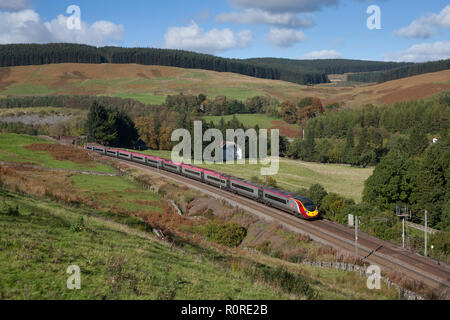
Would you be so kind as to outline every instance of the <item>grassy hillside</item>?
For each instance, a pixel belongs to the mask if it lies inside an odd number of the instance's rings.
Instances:
[[[282,81],[261,79],[235,74],[193,69],[184,69],[172,67],[154,66],[147,66],[132,64],[121,65],[111,64],[78,64],[69,63],[35,66],[25,66],[5,68],[0,68],[0,97],[11,96],[56,95],[98,95],[137,99],[142,102],[157,104],[162,103],[167,95],[176,95],[180,93],[197,95],[203,93],[210,97],[221,95],[236,99],[243,100],[258,95],[270,96],[279,100],[289,100],[293,101],[310,96],[316,96],[322,99],[323,103],[343,102],[347,105],[358,107],[366,103],[391,103],[424,98],[450,89],[448,81],[450,77],[450,70],[443,71],[392,81],[377,85],[345,86],[334,84],[327,84],[312,86],[305,86]]]
[[[0,235],[0,271],[3,275],[0,279],[0,299],[196,299],[288,299],[289,295],[279,293],[266,284],[255,282],[249,276],[228,272],[222,267],[206,259],[202,259],[193,249],[189,250],[172,249],[168,243],[156,240],[153,236],[145,232],[135,230],[120,223],[116,223],[94,216],[84,216],[82,210],[69,208],[37,199],[25,197],[0,189],[0,197],[3,201],[0,213],[0,225],[3,231]],[[65,285],[69,275],[65,272],[70,265],[78,265],[81,270],[81,290],[68,290]],[[4,213],[7,206],[19,208],[18,213]]]
[[[47,44],[16,44],[0,45],[0,67],[68,63],[80,63],[99,64],[103,63],[122,64],[136,63],[142,65],[154,65],[169,66],[193,69],[211,70],[221,72],[231,72],[259,78],[282,80],[304,84],[325,83],[329,82],[325,72],[294,70],[282,66],[274,67],[260,63],[256,64],[244,60],[219,57],[211,55],[179,50],[151,48],[97,47],[85,45],[65,43],[51,43]]]
[[[432,72],[436,72],[450,69],[450,59],[445,60],[435,61],[417,64],[409,65],[392,69],[387,71],[380,71],[360,73],[352,74],[348,76],[348,81],[367,82],[377,82],[379,83],[413,76]]]
[[[364,279],[357,274],[335,270],[325,270],[284,261],[264,254],[255,254],[239,248],[230,248],[209,242],[200,231],[221,220],[206,216],[201,217],[195,210],[196,219],[178,215],[168,208],[166,194],[178,202],[189,201],[195,207],[194,203],[212,203],[218,211],[222,205],[198,193],[170,183],[160,177],[149,184],[157,186],[161,192],[157,193],[144,188],[137,176],[131,179],[129,168],[124,171],[125,175],[107,173],[82,174],[71,169],[55,169],[61,166],[48,161],[40,164],[49,166],[38,170],[18,158],[0,167],[0,273],[0,299],[248,299],[375,299],[396,298],[396,291],[383,286],[382,291],[367,290]],[[342,253],[281,229],[277,226],[252,219],[230,207],[231,217],[240,217],[246,221],[249,235],[245,240],[248,246],[255,242],[254,235],[269,237],[282,246],[303,254],[320,259],[332,259]],[[29,160],[40,162],[44,154],[53,158],[58,157],[49,144],[45,145],[51,149],[34,150],[36,145],[42,147],[42,141],[28,136],[0,134],[2,138],[11,140],[30,152],[27,156]],[[65,270],[73,264],[81,268],[81,290],[67,290],[66,283],[69,276]],[[74,161],[82,160],[86,152],[69,147],[59,146]],[[167,241],[158,240],[150,231],[160,228],[169,237]],[[6,143],[0,145],[1,152],[10,152]],[[97,155],[92,155],[91,162],[96,162]],[[153,179],[145,173],[144,179]]]

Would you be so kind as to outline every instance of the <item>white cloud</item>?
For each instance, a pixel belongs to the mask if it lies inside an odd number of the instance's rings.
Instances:
[[[303,42],[307,39],[302,31],[296,31],[292,29],[280,28],[271,28],[269,33],[267,34],[265,38],[267,42],[273,45],[285,48],[290,47],[298,43]]]
[[[50,33],[40,20],[39,14],[32,10],[23,10],[16,12],[0,12],[0,44],[17,43],[27,43],[31,42],[38,43],[49,42],[52,38]]]
[[[428,38],[436,33],[435,27],[442,28],[450,28],[450,5],[448,5],[444,8],[443,8],[439,14],[432,14],[426,17],[424,16],[418,19],[413,21],[409,26],[402,28],[393,32],[394,35],[403,37],[412,38]]]
[[[75,29],[71,30],[67,27],[67,23],[68,17],[60,15],[56,18],[49,22],[44,23],[47,28],[57,42],[80,43],[99,46],[103,46],[106,45],[112,41],[118,41],[122,40],[124,31],[123,25],[119,25],[106,21],[96,21],[90,26],[85,22],[81,22],[81,29],[79,30]]]
[[[264,24],[294,28],[306,28],[311,27],[315,24],[313,18],[309,13],[301,17],[291,13],[272,13],[259,9],[250,8],[245,10],[241,12],[223,13],[218,15],[215,20],[218,23],[231,22],[243,24]]]
[[[232,5],[235,7],[245,9],[253,8],[275,13],[283,13],[289,12],[293,13],[306,12],[311,12],[320,10],[322,7],[334,5],[338,3],[338,0],[231,0]]]
[[[86,22],[81,22],[81,30],[70,30],[67,25],[67,21],[68,17],[61,15],[49,22],[43,22],[38,13],[30,9],[13,12],[0,12],[0,44],[17,43],[34,43],[65,42],[80,43],[98,46],[106,45],[111,43],[111,41],[118,41],[122,40],[124,29],[123,25],[117,25],[107,21],[98,21],[89,26]]]
[[[29,7],[29,1],[27,0],[0,0],[0,10],[7,10],[14,11],[21,10],[25,9]]]
[[[384,55],[384,61],[410,62],[423,62],[432,61],[450,58],[450,42],[436,42],[434,43],[424,43],[415,45],[411,47],[404,51],[393,53],[388,54]]]
[[[216,53],[239,47],[247,47],[253,37],[251,30],[246,30],[240,31],[236,37],[232,30],[227,28],[220,30],[215,28],[206,32],[202,29],[193,21],[192,21],[190,25],[183,27],[169,27],[167,32],[165,35],[165,48],[178,49],[208,53]]]
[[[411,38],[428,38],[434,34],[435,34],[435,29],[424,21],[423,19],[413,21],[409,26],[394,31],[393,34],[396,36]]]
[[[438,27],[445,28],[450,28],[450,5],[447,5],[439,14],[435,14],[431,15],[428,19],[430,23]]]
[[[308,59],[312,60],[313,59],[337,59],[342,58],[342,56],[338,51],[334,50],[322,50],[318,51],[313,51],[303,56],[302,59]]]

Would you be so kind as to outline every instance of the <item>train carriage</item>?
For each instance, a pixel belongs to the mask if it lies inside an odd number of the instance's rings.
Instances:
[[[255,199],[259,199],[260,197],[261,192],[260,191],[260,187],[257,186],[243,180],[237,179],[231,179],[230,177],[230,189],[235,192],[241,195],[251,198]]]
[[[110,149],[107,149],[106,151],[106,155],[114,157],[118,157],[118,151]]]
[[[181,170],[182,174],[193,179],[200,180],[198,181],[203,181],[204,179],[204,177],[203,170],[199,168],[184,164],[181,165],[182,169]]]
[[[216,173],[209,171],[204,171],[204,181],[205,183],[213,185],[217,187],[223,188],[227,188],[227,177],[225,177]]]
[[[149,166],[157,168],[161,168],[162,166],[162,160],[151,156],[146,156],[146,164]]]
[[[144,155],[141,155],[133,153],[131,154],[132,160],[133,161],[140,163],[145,164],[147,163],[146,158]]]
[[[96,152],[103,154],[105,154],[106,151],[105,148],[93,147],[93,150]]]
[[[288,195],[278,190],[276,190],[276,191],[272,189],[264,188],[263,198],[263,202],[272,206],[277,207],[281,209],[286,210],[291,212],[295,212],[295,207],[290,205],[292,205],[291,200],[290,200]]]
[[[179,164],[177,164],[171,161],[167,161],[167,160],[162,162],[162,167],[166,170],[179,174],[181,174],[181,165]]]
[[[118,151],[118,158],[129,160],[132,160],[132,156],[131,153],[124,151]]]

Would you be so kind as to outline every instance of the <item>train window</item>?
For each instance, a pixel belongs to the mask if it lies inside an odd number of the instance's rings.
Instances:
[[[265,197],[267,198],[281,203],[286,204],[287,202],[286,200],[270,194],[268,194],[266,192]]]
[[[139,160],[143,160],[143,158],[142,157],[134,156],[132,157]]]
[[[197,176],[202,175],[198,172],[194,171],[186,169],[185,168],[185,172],[196,175],[199,175]]]
[[[147,158],[147,161],[155,164],[158,162],[154,160],[152,160]]]
[[[128,154],[120,153],[119,152],[120,156],[129,157],[131,156]]]
[[[107,151],[108,154],[112,154],[114,155],[117,153],[114,151]]]
[[[177,167],[173,165],[167,164],[165,164],[165,166],[173,169],[177,169]]]
[[[245,190],[245,191],[253,193],[254,191],[254,189],[250,188],[237,184],[233,183],[232,186],[237,188],[240,189]]]
[[[215,177],[211,176],[207,176],[208,179],[211,180],[218,182],[222,181],[221,180]]]

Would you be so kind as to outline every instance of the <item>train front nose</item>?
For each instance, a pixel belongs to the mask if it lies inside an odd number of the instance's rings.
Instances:
[[[314,218],[318,217],[319,213],[317,207],[314,211],[310,211],[306,210],[306,214],[308,217],[309,218]]]

